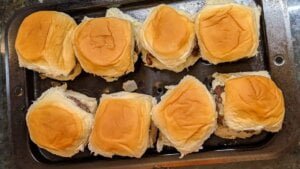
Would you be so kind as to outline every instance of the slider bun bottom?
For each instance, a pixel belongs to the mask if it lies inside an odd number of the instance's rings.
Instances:
[[[195,55],[190,55],[184,63],[179,65],[175,67],[170,67],[165,65],[158,60],[154,57],[149,58],[152,60],[150,62],[149,64],[149,59],[147,55],[148,55],[149,52],[145,51],[147,50],[142,50],[142,59],[146,66],[159,69],[160,70],[168,70],[173,71],[178,73],[184,70],[184,69],[188,69],[188,68],[196,63],[200,57],[200,55],[194,56]]]
[[[218,126],[215,132],[213,133],[217,136],[225,139],[235,139],[239,138],[244,139],[249,138],[255,135],[257,135],[261,133],[261,130],[248,132],[246,131],[238,131],[231,129],[224,125],[220,124],[218,124]]]
[[[40,76],[41,78],[45,78],[47,77],[58,80],[63,81],[73,80],[81,73],[82,69],[79,63],[77,63],[73,70],[66,76],[61,76],[63,75],[56,76],[51,73],[41,73]],[[30,66],[28,65],[28,67],[32,67]],[[36,69],[38,69],[37,67]]]

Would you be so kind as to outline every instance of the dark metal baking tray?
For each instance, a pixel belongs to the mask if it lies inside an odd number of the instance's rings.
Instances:
[[[266,132],[248,139],[226,140],[213,136],[205,142],[204,149],[180,159],[177,151],[172,148],[165,148],[160,154],[153,149],[149,149],[141,159],[118,157],[110,159],[99,156],[92,156],[87,150],[70,158],[62,158],[51,154],[39,148],[29,139],[25,121],[26,110],[35,99],[40,96],[42,92],[53,86],[60,85],[61,82],[49,79],[41,79],[37,73],[19,67],[16,52],[14,46],[17,32],[21,22],[27,15],[39,10],[54,10],[66,12],[70,15],[79,23],[84,16],[95,17],[103,16],[108,7],[117,7],[141,21],[146,17],[151,7],[161,3],[169,4],[192,13],[198,11],[205,4],[203,0],[175,1],[121,0],[105,1],[74,2],[54,4],[42,4],[20,9],[11,19],[7,26],[5,34],[6,70],[8,113],[10,124],[11,143],[13,163],[19,168],[43,168],[70,169],[83,168],[87,169],[100,168],[159,168],[181,166],[210,164],[252,160],[259,160],[275,158],[290,148],[296,140],[297,120],[299,116],[299,103],[296,96],[298,92],[298,85],[295,78],[295,69],[290,42],[289,25],[286,10],[283,2],[264,0],[260,1],[244,0],[237,1],[246,4],[255,3],[262,8],[260,35],[260,44],[257,57],[242,60],[232,63],[226,63],[215,66],[201,60],[187,70],[180,73],[176,73],[168,71],[162,71],[145,67],[140,58],[135,65],[135,72],[129,74],[112,83],[107,83],[99,77],[83,73],[73,81],[67,82],[68,88],[98,98],[105,92],[114,92],[122,90],[122,83],[128,80],[135,80],[139,87],[137,92],[149,94],[158,98],[165,92],[164,86],[178,83],[181,78],[187,74],[193,75],[206,84],[209,89],[212,81],[211,75],[215,72],[232,72],[247,71],[268,70],[274,80],[283,91],[285,97],[286,113],[283,128],[279,133],[274,134]]]

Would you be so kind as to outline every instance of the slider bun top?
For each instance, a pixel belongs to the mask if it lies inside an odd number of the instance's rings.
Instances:
[[[266,77],[254,75],[250,75],[231,79],[225,82],[225,90],[224,113],[224,118],[226,125],[230,128],[238,131],[247,130],[264,130],[272,132],[276,132],[281,129],[285,111],[284,104],[284,100],[283,95],[281,91],[271,79]]]
[[[168,67],[175,67],[179,65],[184,63],[190,55],[192,50],[194,46],[195,33],[194,29],[194,25],[192,21],[187,14],[166,5],[160,5],[155,7],[145,21],[141,29],[140,34],[140,40],[144,48],[148,51],[158,60],[163,64]]]
[[[188,75],[182,79],[178,85],[170,87],[166,94],[162,97],[160,102],[153,109],[152,119],[161,132],[170,142],[181,154],[181,157],[187,154],[192,152],[196,152],[201,149],[202,145],[207,138],[213,133],[216,127],[217,121],[216,123],[217,114],[215,110],[215,105],[214,101],[212,97],[204,85],[200,81],[193,77]]]
[[[233,61],[246,57],[254,56],[257,52],[257,48],[259,43],[259,18],[260,12],[259,8],[255,7],[251,8],[246,6],[235,4],[227,4],[225,5],[208,5],[203,9],[199,13],[196,19],[195,25],[196,29],[196,33],[201,51],[201,54],[204,59],[214,64]]]
[[[79,151],[83,150],[90,132],[91,126],[93,122],[93,117],[92,112],[95,108],[97,103],[94,98],[90,98],[86,96],[76,92],[71,92],[69,95],[66,91],[66,85],[61,87],[57,87],[51,88],[44,92],[40,98],[32,104],[28,110],[26,117],[26,121],[29,132],[30,137],[32,141],[40,147],[54,154],[65,157],[71,157]],[[82,109],[74,102],[67,97],[71,97],[70,96],[79,100],[87,105],[90,109],[91,113],[86,111]]]
[[[19,63],[20,67],[25,67],[29,69],[37,71],[48,77],[59,80],[72,80],[82,71],[79,64],[76,65],[76,59],[73,50],[71,40],[72,35],[73,31],[77,25],[73,18],[64,13],[60,12],[52,11],[39,11],[31,14],[25,18],[19,28],[15,44],[15,47],[18,55]]]
[[[102,95],[96,114],[94,126],[91,134],[89,140],[89,149],[95,154],[99,154],[106,157],[110,157],[110,158],[114,155],[133,157],[139,158],[143,155],[147,148],[149,144],[150,113],[155,100],[150,96],[142,94],[125,92],[119,92],[113,94],[105,95],[107,94]]]
[[[77,57],[82,67],[85,71],[102,77],[108,81],[112,81],[125,74],[134,70],[134,63],[135,61],[133,49],[134,49],[134,35],[131,23],[128,21],[123,19],[112,17],[103,17],[99,18],[92,18],[86,19],[76,28],[73,39],[73,44],[75,51]]]

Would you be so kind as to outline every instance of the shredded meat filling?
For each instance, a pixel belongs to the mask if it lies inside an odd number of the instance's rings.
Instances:
[[[224,117],[220,115],[218,115],[217,119],[217,123],[223,125],[225,124],[223,124],[224,120]]]
[[[222,99],[221,95],[224,91],[224,86],[218,85],[213,91],[214,96],[216,104],[216,109],[218,113],[220,110],[220,104],[222,104]]]
[[[148,53],[147,53],[146,57],[146,61],[148,65],[152,65],[153,61],[152,63],[152,56],[153,58],[152,54]]]
[[[137,54],[139,51],[139,49],[137,45],[135,43],[134,50]]]
[[[191,55],[195,57],[199,55],[199,46],[197,45],[195,45],[193,49],[191,54],[193,54]],[[196,44],[197,44],[197,43],[196,42]]]
[[[67,98],[72,99],[70,100],[74,101],[75,104],[83,110],[87,112],[91,113],[91,112],[87,105],[86,105],[76,98],[72,96],[67,96]]]

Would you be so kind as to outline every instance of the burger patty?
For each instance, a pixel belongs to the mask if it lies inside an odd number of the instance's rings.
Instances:
[[[91,113],[90,109],[89,108],[86,104],[82,103],[81,101],[76,98],[72,96],[67,96],[67,98],[71,99],[75,104],[83,110],[89,113]]]

